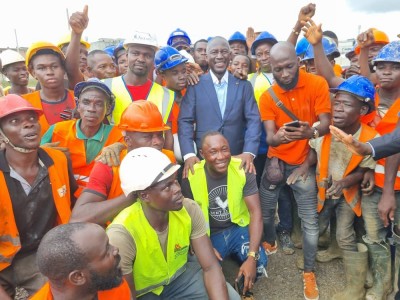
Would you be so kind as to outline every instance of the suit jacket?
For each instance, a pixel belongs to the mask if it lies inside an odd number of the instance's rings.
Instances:
[[[193,140],[194,139],[198,148],[200,147],[200,142],[202,135],[208,131],[218,131],[222,133],[228,141],[232,155],[237,155],[243,152],[250,152],[256,155],[257,154],[261,132],[261,123],[259,111],[255,100],[252,86],[249,81],[237,79],[229,73],[226,106],[223,119],[221,114],[215,89],[210,73],[201,76],[198,84],[188,87],[185,95],[182,100],[178,120],[178,135],[182,156],[191,153],[195,153],[194,149]]]
[[[380,137],[378,137],[369,141],[370,145],[371,145],[375,152],[375,156],[373,158],[374,160],[378,160],[398,153],[400,152],[400,127],[396,127],[395,130],[388,134],[386,134]]]

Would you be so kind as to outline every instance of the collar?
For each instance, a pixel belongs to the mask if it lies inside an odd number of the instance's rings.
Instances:
[[[274,86],[276,87],[276,91],[279,93],[283,94],[291,91],[298,88],[306,86],[305,85],[307,80],[306,76],[311,74],[305,73],[307,72],[299,68],[299,76],[297,85],[291,90],[288,91],[282,88],[275,82]]]
[[[39,148],[37,152],[38,154],[38,159],[42,166],[42,164],[47,168],[48,168],[55,163],[53,161],[52,159],[43,148]],[[3,149],[4,150],[0,150],[0,171],[5,172],[10,172],[10,168],[5,156],[5,150]]]
[[[213,72],[211,69],[210,72],[209,72],[211,76],[211,78],[214,84],[220,85],[225,83],[229,83],[228,82],[229,73],[227,69],[224,75],[221,79],[221,81],[219,81],[219,80]]]
[[[95,140],[99,142],[102,142],[104,138],[104,132],[105,124],[103,123],[101,123],[100,127],[96,134],[92,137],[89,138],[85,136],[85,135],[80,128],[80,125],[82,120],[80,118],[76,123],[76,137],[81,140]]]

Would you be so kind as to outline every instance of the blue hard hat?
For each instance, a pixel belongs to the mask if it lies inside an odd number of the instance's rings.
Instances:
[[[340,56],[340,52],[337,48],[336,44],[331,38],[327,37],[323,37],[322,40],[322,45],[326,56],[330,55],[334,58],[336,58]],[[312,45],[310,44],[308,47],[302,60],[303,61],[314,59],[314,50]]]
[[[374,65],[378,62],[391,62],[400,63],[400,41],[399,40],[391,42],[383,47],[378,53],[372,61]]]
[[[254,55],[255,55],[255,51],[258,46],[262,43],[271,43],[269,44],[274,45],[278,42],[277,40],[273,35],[266,31],[264,31],[260,33],[254,41],[251,47],[251,54]]]
[[[363,102],[367,103],[369,106],[369,112],[375,109],[374,95],[375,97],[375,89],[373,83],[367,78],[363,76],[359,75],[353,75],[344,81],[338,86],[336,88],[332,88],[328,89],[333,93],[342,92],[348,93],[354,96]]]
[[[116,60],[117,58],[117,56],[118,52],[122,50],[122,49],[126,49],[124,47],[124,41],[122,41],[116,46],[115,47],[115,48],[113,52],[113,56],[114,56]]]
[[[102,50],[104,51],[108,54],[114,59],[114,51],[116,46],[115,45],[111,45],[106,47]]]
[[[232,34],[232,35],[228,40],[229,44],[231,44],[233,42],[242,42],[246,44],[246,38],[243,34],[238,31],[236,31],[236,32]]]
[[[296,55],[299,56],[304,55],[307,49],[310,44],[306,38],[304,37],[298,41],[295,48],[296,52]]]
[[[160,49],[156,52],[154,62],[155,68],[159,71],[164,71],[172,68],[180,64],[184,63],[188,61],[188,59],[181,54],[178,50],[170,46],[165,46]]]
[[[173,42],[172,43],[173,38],[178,37],[182,37],[186,38],[189,45],[191,44],[191,41],[187,33],[183,30],[179,28],[178,28],[172,32],[169,37],[167,43],[168,46],[172,46]]]

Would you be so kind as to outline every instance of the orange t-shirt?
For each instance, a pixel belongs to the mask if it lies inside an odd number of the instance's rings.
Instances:
[[[286,91],[275,83],[273,85],[273,89],[278,97],[291,112],[301,121],[307,122],[312,126],[318,119],[318,115],[324,113],[331,113],[331,105],[328,85],[325,79],[317,75],[310,74],[300,69],[298,83],[294,89]],[[308,139],[304,139],[286,144],[282,144],[276,147],[269,147],[268,153],[268,157],[277,157],[289,164],[297,165],[303,163],[309,151]],[[285,123],[293,121],[282,109],[278,107],[267,90],[261,95],[259,103],[261,119],[263,121],[270,120],[275,121],[277,131]]]
[[[110,290],[104,291],[99,291],[97,295],[98,296],[98,300],[112,300],[116,299],[121,300],[130,300],[131,298],[131,293],[128,285],[125,279],[124,278],[121,284],[121,285]],[[39,291],[30,298],[30,300],[53,300],[53,296],[51,292],[50,286],[51,285],[47,282]]]
[[[336,63],[333,67],[334,73],[337,77],[342,77],[342,74],[343,70],[341,66],[337,64]]]

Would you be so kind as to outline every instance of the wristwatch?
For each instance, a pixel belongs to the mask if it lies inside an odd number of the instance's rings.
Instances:
[[[312,127],[313,131],[313,134],[312,139],[315,139],[319,137],[319,132],[317,128],[316,127]]]
[[[249,258],[249,256],[253,257],[255,261],[258,261],[260,257],[260,256],[259,252],[250,251],[250,253],[249,251],[247,255]]]

